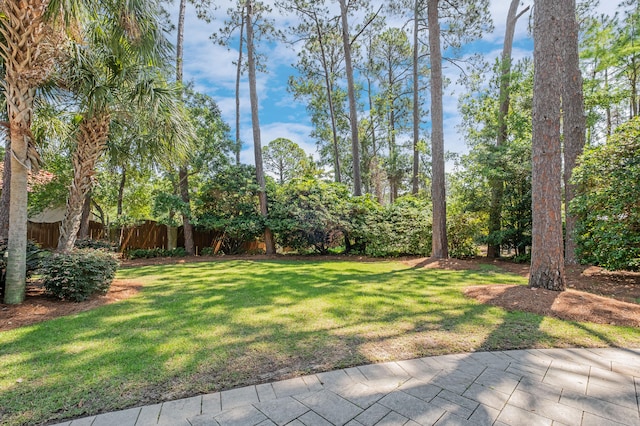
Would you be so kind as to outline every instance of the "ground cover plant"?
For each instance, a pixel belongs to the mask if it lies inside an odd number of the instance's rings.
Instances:
[[[640,328],[573,322],[485,305],[463,295],[463,290],[470,286],[504,284],[526,284],[526,278],[501,272],[491,264],[476,270],[427,269],[401,262],[378,262],[275,260],[235,260],[185,264],[145,266],[121,270],[117,277],[142,283],[143,288],[135,297],[80,313],[0,333],[0,423],[9,425],[32,424],[108,411],[318,371],[372,362],[457,352],[534,347],[596,346],[640,347]]]

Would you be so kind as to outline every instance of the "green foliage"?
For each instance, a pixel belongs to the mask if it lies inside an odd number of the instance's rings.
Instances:
[[[297,177],[303,176],[309,168],[307,165],[310,161],[307,157],[305,152],[297,143],[285,138],[278,138],[268,143],[264,148],[263,153],[265,170],[275,175],[278,180],[278,183],[283,184]]]
[[[212,247],[205,247],[201,249],[200,255],[205,256],[210,256],[214,255],[214,248]]]
[[[84,239],[77,239],[74,245],[76,249],[86,249],[103,250],[113,252],[117,251],[118,247],[117,243],[114,243],[107,240],[97,240],[89,238]]]
[[[264,232],[263,219],[259,212],[258,195],[259,187],[256,181],[255,167],[246,165],[227,166],[204,184],[196,202],[198,225],[205,229],[218,231],[223,235],[221,249],[226,254],[235,254],[240,252],[244,243],[253,240]]]
[[[179,247],[171,250],[162,248],[144,249],[131,249],[126,252],[126,256],[130,259],[146,258],[167,257],[181,257],[186,256],[186,252],[183,247]]]
[[[449,253],[450,257],[462,259],[466,258],[478,256],[478,241],[482,231],[482,224],[481,219],[478,215],[467,212],[450,215],[447,219],[447,232]]]
[[[487,89],[479,93],[474,91],[463,98],[460,106],[463,122],[461,126],[470,149],[470,153],[462,157],[461,164],[463,168],[450,177],[451,187],[449,201],[457,211],[471,213],[488,218],[490,214],[492,183],[502,189],[500,208],[500,215],[501,230],[489,234],[485,231],[484,242],[515,250],[517,254],[524,256],[531,244],[531,116],[533,73],[530,61],[525,60],[514,65],[510,78],[510,109],[507,118],[507,138],[501,146],[497,146],[499,100],[497,96],[499,81],[499,62],[494,68],[494,74]]]
[[[106,293],[112,282],[118,267],[118,262],[114,255],[100,250],[83,249],[68,253],[54,253],[43,261],[40,270],[43,279],[43,283],[47,293],[63,300],[69,300],[78,302],[85,300],[97,292]]]
[[[188,205],[182,201],[181,197],[177,195],[164,192],[159,192],[154,199],[153,214],[159,223],[176,227],[181,225],[182,216],[178,216],[174,213],[186,214],[189,213]]]
[[[578,185],[577,195],[571,205],[571,209],[578,218],[577,232],[578,253],[582,261],[599,265],[608,269],[617,269],[640,270],[640,188],[640,117],[636,117],[627,123],[620,126],[606,144],[586,149],[573,175],[574,183]]]
[[[361,237],[364,254],[371,256],[380,257],[407,255],[416,255],[427,256],[431,255],[432,232],[430,203],[426,200],[409,195],[398,198],[393,204],[374,209],[369,212],[372,216],[364,219],[365,229]]]
[[[275,234],[279,244],[298,250],[304,250],[311,247],[320,254],[327,254],[329,249],[339,244],[350,227],[350,223],[347,217],[350,196],[349,189],[344,185],[336,183],[328,183],[312,179],[294,180],[276,189],[269,216],[268,225]]]

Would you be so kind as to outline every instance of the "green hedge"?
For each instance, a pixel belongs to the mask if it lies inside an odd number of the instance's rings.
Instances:
[[[118,262],[113,254],[98,250],[84,249],[68,253],[54,253],[43,261],[40,270],[46,292],[62,300],[81,301],[85,300],[97,292],[106,293],[109,289],[118,267]]]

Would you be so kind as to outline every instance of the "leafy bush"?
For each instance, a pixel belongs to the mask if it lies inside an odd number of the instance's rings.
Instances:
[[[203,256],[210,256],[214,255],[214,247],[203,247],[200,253]]]
[[[80,239],[76,240],[75,245],[75,249],[94,249],[98,250],[98,249],[115,252],[118,248],[117,244],[111,242],[107,240],[96,240],[89,238],[84,239]]]
[[[476,241],[481,233],[482,225],[478,217],[471,214],[472,213],[465,212],[450,215],[447,220],[447,232],[449,253],[450,257],[461,259],[466,258],[478,256],[478,247]]]
[[[27,243],[26,256],[26,275],[28,279],[40,266],[41,261],[44,252],[37,243],[29,240]],[[7,240],[0,240],[0,300],[4,296],[6,268],[6,260],[5,256],[7,251]]]
[[[127,251],[126,256],[130,259],[148,258],[165,257],[181,257],[186,256],[186,252],[183,247],[179,247],[171,250],[162,248],[144,249],[134,249]]]
[[[106,293],[112,282],[118,267],[118,262],[114,255],[101,250],[82,249],[69,253],[54,253],[43,261],[40,269],[43,279],[43,283],[47,293],[63,300],[69,300],[78,302],[85,300],[96,292]]]
[[[394,203],[371,212],[376,216],[365,220],[365,230],[362,237],[366,255],[377,257],[412,255],[428,256],[431,254],[432,232],[430,203],[426,200],[412,196],[404,196],[397,199]]]
[[[209,230],[218,231],[223,237],[221,247],[221,251],[226,254],[236,254],[242,251],[244,243],[253,240],[264,232],[264,221],[259,212],[258,195],[259,187],[256,181],[254,166],[241,165],[239,166],[230,166],[220,171],[204,185],[196,203],[199,227]]]
[[[578,254],[583,262],[596,264],[608,269],[640,270],[640,210],[638,202],[640,191],[640,117],[636,117],[623,125],[619,126],[614,135],[605,144],[586,149],[580,161],[580,166],[574,169],[573,180],[577,187],[577,195],[571,204],[571,211],[577,216],[576,237]]]
[[[313,179],[301,180],[297,179],[277,188],[271,207],[267,224],[276,236],[278,243],[283,246],[298,250],[305,250],[311,247],[318,253],[327,254],[330,248],[340,244],[349,228],[348,213],[350,195],[347,187],[337,183],[328,183]]]

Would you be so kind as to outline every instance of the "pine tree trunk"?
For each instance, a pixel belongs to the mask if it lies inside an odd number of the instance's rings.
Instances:
[[[510,96],[509,92],[510,88],[511,56],[515,27],[517,19],[517,10],[520,0],[512,0],[507,17],[505,36],[501,61],[501,70],[499,94],[500,105],[498,119],[498,131],[496,143],[497,148],[503,145],[507,137],[507,118],[509,110],[510,100]],[[491,197],[489,213],[488,230],[490,236],[494,236],[501,231],[502,201],[504,190],[504,182],[498,178],[491,178],[489,183],[491,190]],[[500,257],[500,244],[492,243],[488,244],[487,258],[495,258]]]
[[[347,80],[350,115],[350,124],[352,140],[353,181],[354,189],[354,195],[358,196],[362,195],[360,164],[360,152],[358,130],[357,107],[355,93],[355,87],[351,51],[351,45],[347,15],[347,9],[346,0],[339,0],[341,12],[342,28],[342,35],[344,48],[345,64]]]
[[[537,0],[534,9],[534,82],[533,105],[532,164],[532,254],[529,286],[561,291],[565,289],[565,280],[562,231],[561,200],[562,160],[560,134],[560,98],[562,91],[563,51],[564,29],[559,21],[562,11],[556,0]]]
[[[438,10],[438,0],[428,0],[428,25],[431,71],[431,99],[432,143],[432,188],[431,188],[433,208],[432,241],[432,257],[439,259],[448,259],[448,244],[446,230],[446,202],[445,179],[444,144],[443,115],[443,107],[442,102],[443,92],[442,69],[442,59],[440,43],[440,30]]]
[[[238,59],[236,71],[235,94],[235,116],[236,132],[235,148],[234,146],[235,153],[236,165],[240,165],[240,155],[242,147],[242,143],[240,135],[240,83],[242,71],[243,46],[244,36],[244,28],[245,20],[244,9],[243,7],[240,28],[238,55]]]
[[[69,191],[65,215],[60,226],[60,235],[57,250],[61,252],[68,252],[73,249],[80,226],[83,207],[85,198],[92,188],[94,182],[93,178],[95,174],[97,161],[105,150],[109,132],[110,118],[108,114],[102,114],[89,118],[85,118],[81,123],[78,131],[76,148],[73,154],[73,160],[74,176]]]
[[[419,142],[420,113],[419,108],[419,24],[419,18],[420,12],[419,8],[420,0],[415,0],[414,5],[414,23],[413,46],[413,119],[413,156],[412,179],[412,194],[417,194],[419,191],[419,152],[418,148]]]
[[[190,220],[190,203],[188,177],[188,164],[182,164],[179,168],[178,172],[179,178],[179,193],[182,201],[185,205],[187,211],[182,213],[183,219],[183,225],[185,252],[190,255],[194,254],[195,250],[193,236],[193,226]],[[180,0],[177,33],[176,58],[176,81],[182,84],[183,78],[183,52],[184,24],[186,9],[186,0]]]
[[[10,195],[11,164],[10,143],[10,139],[8,135],[5,146],[5,152],[3,173],[2,180],[3,185],[2,188],[2,192],[0,196],[0,240],[6,241],[8,237],[9,223]]]
[[[256,82],[256,70],[254,50],[253,23],[253,5],[252,0],[247,0],[246,6],[247,12],[246,24],[248,67],[252,124],[254,144],[255,163],[257,182],[260,188],[259,193],[259,202],[261,215],[266,219],[268,215],[268,210],[265,177],[263,166],[259,117],[258,108],[258,102]],[[266,254],[271,255],[275,254],[275,243],[273,235],[269,228],[265,226],[264,236],[265,242]]]
[[[583,81],[579,64],[578,26],[575,10],[575,0],[568,0],[561,2],[563,6],[562,16],[566,19],[567,37],[565,54],[563,56],[565,60],[564,80],[562,98],[564,141],[564,171],[566,236],[565,243],[565,264],[577,264],[576,244],[575,233],[577,218],[571,214],[569,208],[571,201],[575,198],[576,188],[570,181],[573,171],[577,164],[578,158],[584,150],[586,121],[584,113],[583,86]]]

